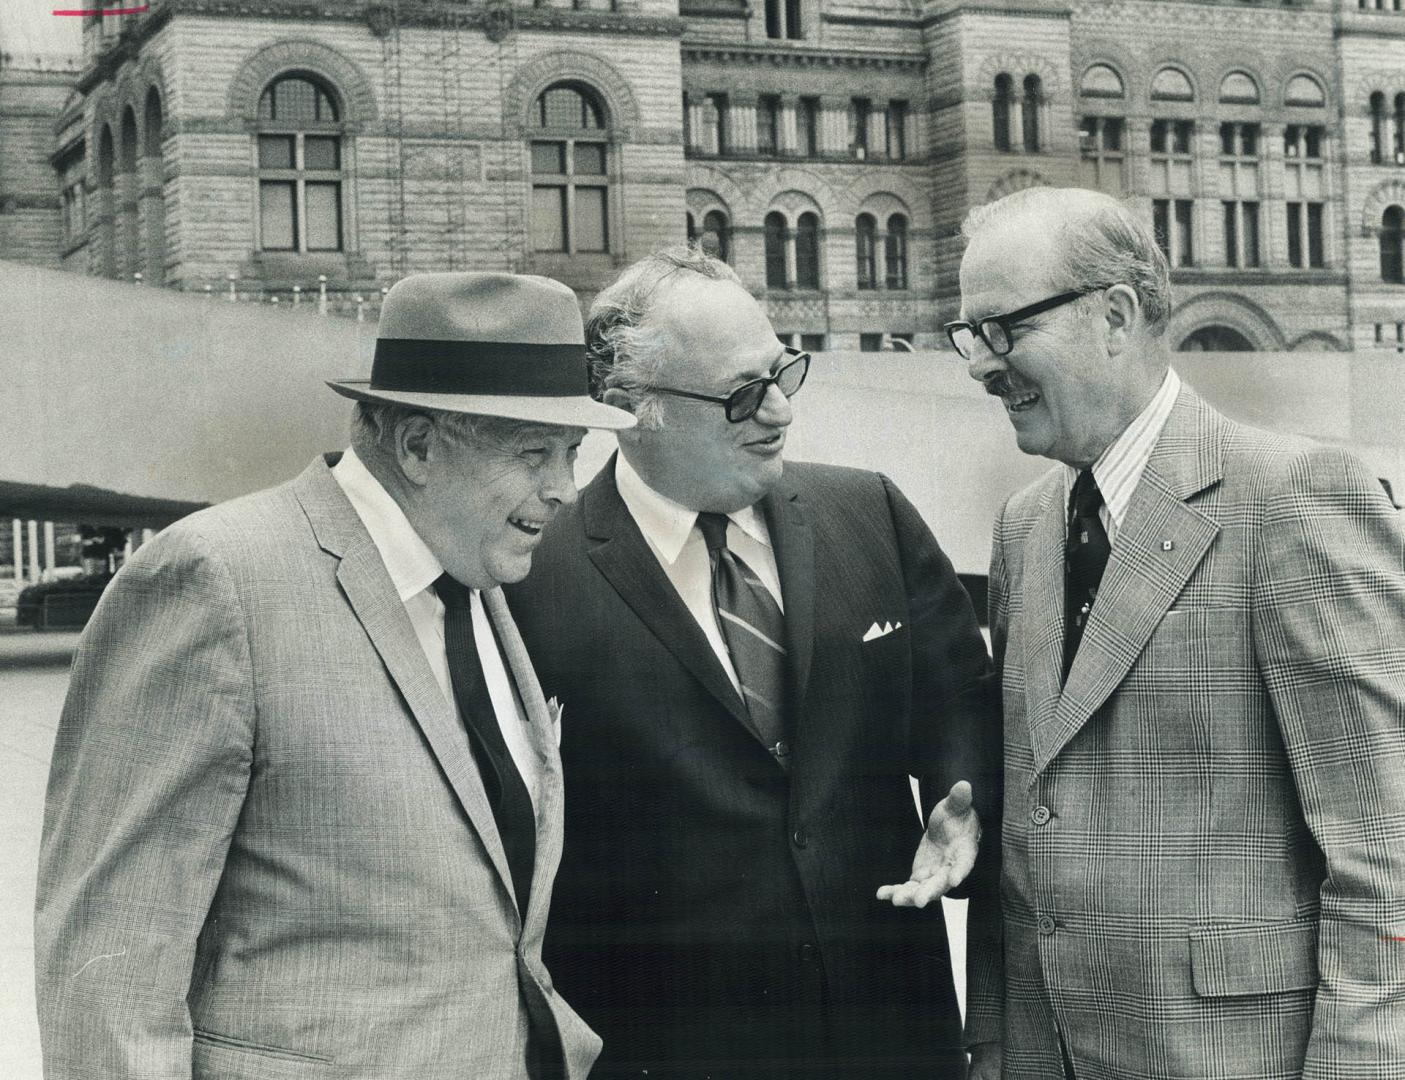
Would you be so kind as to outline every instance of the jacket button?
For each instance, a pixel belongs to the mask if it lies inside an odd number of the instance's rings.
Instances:
[[[1035,807],[1031,812],[1030,817],[1033,823],[1037,826],[1043,826],[1049,821],[1052,815],[1047,807],[1041,805]]]
[[[818,959],[819,950],[815,944],[807,942],[801,944],[799,948],[799,955],[801,960],[807,962],[812,962]]]
[[[792,839],[795,846],[802,849],[807,847],[808,843],[808,833],[803,829],[796,829],[792,835]]]
[[[1055,920],[1051,917],[1047,915],[1041,915],[1037,921],[1037,928],[1040,935],[1050,935],[1054,933],[1055,929]]]

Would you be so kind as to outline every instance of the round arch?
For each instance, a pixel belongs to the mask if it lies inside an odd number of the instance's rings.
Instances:
[[[1249,342],[1253,351],[1284,351],[1287,341],[1274,319],[1259,304],[1234,293],[1212,291],[1193,296],[1174,311],[1167,330],[1168,339],[1178,346],[1197,331],[1212,326],[1225,328],[1236,333]]]
[[[988,188],[983,203],[993,202],[1015,191],[1038,186],[1049,186],[1041,174],[1033,170],[1020,168],[1008,172],[999,178]]]
[[[1245,352],[1256,351],[1251,341],[1236,329],[1222,324],[1211,323],[1200,327],[1193,331],[1176,346],[1175,352]]]
[[[558,50],[538,56],[520,69],[505,89],[503,106],[510,137],[520,137],[532,124],[530,112],[539,95],[551,85],[559,83],[580,83],[594,93],[604,108],[606,129],[627,141],[633,128],[640,124],[640,112],[636,97],[629,83],[614,66],[596,56],[568,50]]]
[[[357,64],[339,52],[319,42],[303,39],[286,39],[257,50],[245,60],[231,82],[227,97],[227,107],[231,116],[250,121],[257,120],[260,99],[266,86],[279,75],[305,72],[322,80],[336,97],[344,125],[352,130],[375,119],[379,113],[371,83]]]
[[[1405,206],[1405,181],[1393,179],[1379,184],[1368,193],[1362,207],[1361,226],[1363,236],[1375,236],[1380,232],[1382,219],[1386,209],[1392,205]]]
[[[996,76],[1002,73],[1009,74],[1017,93],[1022,86],[1024,78],[1031,74],[1039,76],[1042,96],[1047,99],[1055,97],[1063,92],[1065,80],[1059,69],[1044,56],[1036,53],[1004,53],[987,58],[978,68],[973,82],[967,85],[967,94],[974,99],[988,99],[992,92]]]

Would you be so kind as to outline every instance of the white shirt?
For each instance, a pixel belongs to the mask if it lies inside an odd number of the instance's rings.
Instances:
[[[621,453],[617,459],[615,476],[618,492],[668,579],[707,638],[711,648],[740,696],[741,689],[713,609],[711,583],[711,563],[701,531],[695,528],[698,512],[687,508],[650,488]],[[728,515],[727,547],[756,574],[780,607],[784,610],[777,566],[769,534],[762,516],[751,506]]]
[[[440,689],[462,724],[452,687],[444,636],[444,606],[432,586],[444,571],[441,564],[412,527],[401,508],[349,447],[331,471],[368,531],[394,585]],[[471,590],[471,611],[475,641],[490,698],[506,744],[535,804],[539,780],[535,756],[527,736],[525,715],[507,671],[478,589]]]
[[[1111,547],[1124,522],[1126,511],[1181,389],[1181,381],[1174,369],[1168,369],[1161,386],[1146,407],[1104,451],[1092,466],[1093,475],[1105,502],[1099,513]],[[1065,505],[1080,470],[1065,465]]]

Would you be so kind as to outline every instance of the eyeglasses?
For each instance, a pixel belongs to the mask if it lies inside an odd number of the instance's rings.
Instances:
[[[963,359],[970,360],[977,338],[983,341],[995,356],[1006,356],[1014,346],[1011,331],[1013,325],[1032,316],[1049,311],[1097,291],[1101,291],[1105,286],[1066,292],[1006,314],[990,316],[973,323],[962,321],[949,322],[943,326],[951,343]]]
[[[649,387],[652,392],[724,405],[728,422],[740,423],[753,417],[759,410],[771,385],[776,385],[787,399],[792,397],[804,384],[811,358],[810,354],[785,346],[784,352],[793,358],[769,377],[753,380],[742,384],[724,398],[659,386]]]

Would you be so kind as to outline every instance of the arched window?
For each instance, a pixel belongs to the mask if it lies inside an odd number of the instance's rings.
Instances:
[[[1022,105],[1023,148],[1028,152],[1037,152],[1040,148],[1039,113],[1042,96],[1040,79],[1037,75],[1031,74],[1026,76],[1023,83],[1024,93]]]
[[[686,239],[690,243],[698,239],[698,233],[694,216],[691,211],[687,211],[685,215],[686,221]]]
[[[1107,64],[1094,64],[1084,74],[1080,87],[1080,95],[1084,97],[1115,99],[1122,99],[1125,95],[1123,80],[1117,71]]]
[[[894,214],[889,217],[884,245],[885,251],[885,280],[886,288],[892,290],[903,290],[908,288],[908,253],[907,220],[902,214]]]
[[[857,288],[861,290],[872,290],[877,288],[876,258],[876,241],[877,223],[872,215],[865,213],[857,217],[855,224],[857,271]]]
[[[1400,165],[1405,164],[1405,93],[1398,93],[1394,101],[1394,120],[1393,159],[1395,164]]]
[[[994,95],[992,104],[994,145],[997,150],[1008,151],[1012,149],[1011,117],[1014,94],[1012,77],[1006,73],[1001,73],[994,79]]]
[[[1290,106],[1305,107],[1323,107],[1326,103],[1325,93],[1320,83],[1314,77],[1304,74],[1299,74],[1292,77],[1288,82],[1285,93],[1285,103]]]
[[[1370,95],[1370,114],[1371,118],[1369,156],[1371,163],[1380,164],[1384,159],[1386,144],[1386,116],[1385,95],[1378,91]]]
[[[603,108],[591,92],[578,84],[560,83],[547,88],[534,103],[531,142],[533,250],[540,252],[601,253],[609,251],[607,142]]]
[[[260,246],[263,250],[307,253],[343,250],[343,184],[340,112],[330,90],[319,81],[305,74],[288,74],[275,79],[262,93],[258,111],[259,219]]]
[[[141,186],[137,163],[138,157],[138,138],[135,111],[129,106],[122,111],[118,152],[118,203],[116,208],[120,241],[118,273],[125,276],[141,270],[143,265],[140,237],[140,225],[138,203]]]
[[[1220,86],[1219,101],[1224,104],[1258,104],[1260,100],[1259,89],[1253,78],[1243,71],[1234,71],[1225,76]]]
[[[1160,70],[1152,80],[1150,95],[1153,100],[1168,101],[1194,101],[1194,90],[1187,76],[1179,69],[1167,67]]]
[[[763,224],[764,257],[767,289],[783,289],[788,288],[786,261],[787,222],[785,216],[776,210],[766,214]]]
[[[1177,351],[1184,352],[1225,352],[1256,351],[1253,344],[1239,331],[1223,325],[1212,325],[1198,329],[1186,337],[1181,343]]]
[[[820,289],[820,266],[819,217],[811,211],[800,214],[797,224],[795,243],[796,286],[801,289],[816,290]]]
[[[701,243],[706,252],[726,262],[730,262],[730,237],[731,229],[727,216],[723,211],[715,209],[710,211],[704,216]]]
[[[163,114],[160,96],[156,88],[152,86],[147,93],[144,112],[144,132],[142,162],[142,182],[140,203],[146,253],[145,278],[148,283],[159,284],[164,282],[165,262],[165,224],[163,182],[164,178],[162,135]]]
[[[97,167],[97,188],[99,227],[99,271],[103,276],[111,277],[116,274],[115,232],[114,227],[115,199],[115,142],[111,126],[105,123],[101,129],[98,140]]]
[[[1383,215],[1379,239],[1381,276],[1383,281],[1389,283],[1405,283],[1405,253],[1402,249],[1405,238],[1405,213],[1399,205],[1392,205],[1386,209]]]

